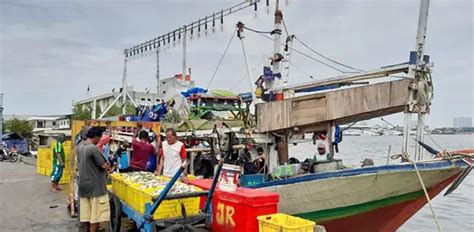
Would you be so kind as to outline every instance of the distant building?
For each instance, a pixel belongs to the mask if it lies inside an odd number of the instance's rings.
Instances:
[[[172,92],[171,90],[177,91],[177,90],[193,88],[194,86],[194,81],[192,81],[190,75],[186,75],[184,82],[181,74],[176,74],[175,76],[168,78],[160,80],[159,93],[142,92],[134,91],[132,87],[128,87],[128,92],[137,104],[144,105],[153,105],[170,94]],[[93,103],[95,99],[97,106],[103,111],[109,106],[120,93],[120,90],[92,97],[82,100],[74,102],[72,106],[77,106],[86,107],[93,110]],[[115,103],[119,108],[121,103],[120,100]]]
[[[57,130],[67,130],[71,128],[71,121],[72,115],[68,114],[70,115],[60,115],[38,116],[31,116],[26,119],[29,123],[33,126],[34,132],[42,131]]]
[[[195,87],[195,83],[191,79],[190,75],[186,75],[185,79],[183,82],[182,74],[177,74],[173,77],[167,78],[160,81],[159,89],[159,93],[161,97],[165,97],[168,93],[169,95],[169,90],[183,89],[187,89]]]
[[[83,100],[77,101],[72,104],[75,106],[79,106],[83,108],[86,107],[92,110],[94,100],[96,101],[96,105],[103,111],[114,101],[120,93],[119,91],[116,91],[108,93],[88,98]],[[129,86],[128,92],[137,104],[153,104],[160,100],[158,94],[154,93],[139,92],[135,91]],[[120,107],[120,100],[116,101],[116,105]]]
[[[472,127],[472,118],[470,117],[454,117],[453,120],[453,127],[456,128],[461,128]]]

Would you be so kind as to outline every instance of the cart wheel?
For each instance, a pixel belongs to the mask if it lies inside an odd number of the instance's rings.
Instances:
[[[120,201],[116,195],[110,194],[109,200],[110,208],[110,212],[109,231],[112,232],[120,232],[121,228],[121,224],[122,214],[121,205]]]

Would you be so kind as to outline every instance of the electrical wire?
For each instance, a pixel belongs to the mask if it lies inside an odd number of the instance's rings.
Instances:
[[[337,68],[320,60],[317,59],[294,48],[292,48],[292,51],[294,51],[304,56],[317,62],[334,70],[338,71],[342,73],[350,73],[352,72],[347,72]],[[273,39],[263,34],[259,33],[256,33],[259,35],[263,37],[272,41],[274,41]],[[283,42],[282,45],[284,45]]]
[[[261,34],[271,34],[274,32],[272,31],[263,31],[257,30],[244,26],[242,27],[252,32],[258,33]]]
[[[294,64],[295,63],[289,62],[289,64],[297,70],[304,74],[308,76],[309,78],[314,79],[314,76],[309,74]]]
[[[224,52],[221,57],[215,70],[207,87],[208,90],[213,81],[219,69],[226,54],[235,36],[236,32],[236,30],[234,30],[234,32],[231,37],[228,43],[226,48],[225,48]]]
[[[332,62],[347,68],[355,70],[360,72],[364,72],[364,70],[358,69],[342,63],[332,59],[316,51],[310,47],[305,43],[300,40],[297,36],[293,37],[305,47],[313,52],[318,55]]]

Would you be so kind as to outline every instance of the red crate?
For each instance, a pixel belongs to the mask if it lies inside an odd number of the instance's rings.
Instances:
[[[258,223],[257,216],[272,214],[277,213],[278,209],[279,195],[276,193],[260,190],[240,187],[234,192],[227,192],[216,189],[213,196],[212,205],[213,218],[212,223],[212,231],[246,231],[251,232],[253,231],[258,232]],[[201,180],[203,179],[190,181],[189,183],[206,190],[209,190],[212,180]],[[203,207],[205,200],[204,196],[201,200],[201,207]]]

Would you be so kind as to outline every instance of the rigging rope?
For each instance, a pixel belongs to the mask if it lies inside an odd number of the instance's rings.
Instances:
[[[305,47],[313,52],[318,55],[332,62],[340,65],[347,68],[355,70],[359,72],[364,72],[364,70],[358,69],[342,63],[332,59],[324,55],[319,52],[316,51],[310,47],[305,43],[300,40],[297,36],[293,37]]]
[[[350,73],[352,72],[347,72],[337,68],[333,66],[315,58],[298,50],[293,47],[292,50],[306,57],[315,61],[332,69],[338,71],[342,73]],[[274,41],[273,39],[261,33],[256,33],[259,35],[263,37],[272,41]],[[284,43],[281,44],[284,45]]]
[[[311,75],[306,72],[294,64],[295,63],[289,62],[289,64],[299,71],[308,76],[309,78],[314,79],[314,76]]]
[[[289,36],[290,35],[288,31],[287,27],[283,18],[282,17],[282,22],[287,36]]]
[[[242,27],[252,32],[258,33],[261,34],[271,34],[274,32],[272,31],[263,31],[257,30],[250,28],[249,28],[245,26]]]
[[[442,230],[438,219],[435,213],[433,206],[432,206],[430,197],[425,186],[422,178],[417,166],[416,162],[410,159],[410,163],[411,161],[413,164],[419,180],[423,190],[428,203],[434,220],[437,227],[438,232],[442,232]]]
[[[213,81],[219,69],[226,54],[232,42],[234,37],[235,37],[236,31],[235,29],[234,32],[231,37],[228,43],[226,48],[225,48],[224,52],[221,57],[215,70],[208,85],[206,89],[210,89],[209,88]]]

